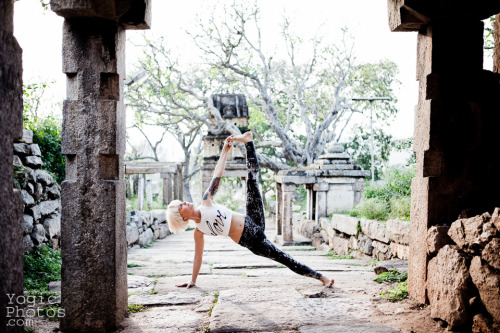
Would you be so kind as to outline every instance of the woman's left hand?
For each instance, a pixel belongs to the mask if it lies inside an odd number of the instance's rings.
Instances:
[[[226,140],[224,144],[223,150],[226,152],[227,152],[231,149],[232,145],[232,142],[227,139]]]

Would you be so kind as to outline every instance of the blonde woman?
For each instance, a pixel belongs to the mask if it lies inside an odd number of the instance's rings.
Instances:
[[[189,288],[195,285],[201,266],[204,247],[204,235],[214,236],[221,235],[228,236],[236,243],[247,248],[255,254],[272,259],[286,266],[296,273],[301,275],[310,277],[320,280],[325,287],[331,287],[335,281],[323,275],[300,263],[284,252],[274,246],[265,235],[264,231],[265,225],[265,218],[261,195],[258,186],[258,178],[259,166],[253,142],[253,136],[251,132],[247,132],[241,135],[231,135],[226,139],[222,153],[216,166],[210,186],[204,193],[202,203],[198,208],[194,207],[193,203],[175,200],[170,203],[167,210],[167,220],[171,231],[175,233],[183,231],[187,226],[189,220],[194,220],[196,227],[194,232],[195,252],[191,281],[176,286]],[[231,148],[234,140],[245,144],[248,170],[247,185],[246,215],[234,212],[223,206],[215,203],[213,198],[217,191],[225,168],[228,152]]]

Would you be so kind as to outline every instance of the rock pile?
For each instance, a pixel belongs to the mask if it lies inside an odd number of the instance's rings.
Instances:
[[[145,211],[137,211],[133,210],[131,211],[127,211],[127,225],[126,229],[127,241],[129,247],[137,244],[142,247],[152,242],[153,239],[160,239],[164,238],[170,233],[166,219],[166,210],[153,210],[149,212]]]
[[[34,144],[32,140],[32,132],[24,130],[23,137],[20,141],[14,143],[14,157],[13,161],[14,167],[14,187],[21,189],[24,215],[23,222],[24,234],[23,239],[24,251],[28,252],[32,250],[34,245],[49,244],[54,248],[59,247],[61,218],[60,187],[51,175],[47,172],[41,169],[42,165],[41,153],[38,144]]]
[[[477,332],[500,332],[500,208],[496,208],[492,216],[488,213],[469,218],[462,218],[452,223],[450,227],[440,226],[433,226],[428,230],[427,245],[427,251],[432,258],[429,262],[427,269],[427,290],[432,316],[447,323],[449,328]]]

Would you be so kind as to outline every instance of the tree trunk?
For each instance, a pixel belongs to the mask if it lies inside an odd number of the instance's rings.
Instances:
[[[494,28],[494,46],[493,65],[493,72],[498,73],[500,73],[500,14],[495,15]]]
[[[185,160],[185,162],[183,170],[183,178],[184,194],[184,198],[186,201],[193,202],[192,197],[190,191],[190,176],[189,178],[190,170],[190,154],[189,149],[184,148]]]

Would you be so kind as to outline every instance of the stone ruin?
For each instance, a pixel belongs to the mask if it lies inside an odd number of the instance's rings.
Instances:
[[[246,101],[245,96],[241,94],[219,94],[212,96],[213,105],[218,109],[223,119],[230,122],[244,132],[248,129],[248,107]],[[202,193],[209,187],[215,167],[222,151],[225,139],[231,134],[229,132],[217,133],[217,134],[209,132],[203,139],[203,159],[201,167],[202,183]],[[247,174],[245,150],[240,148],[238,144],[229,151],[226,166],[223,177],[238,177],[243,181],[245,181]]]
[[[128,247],[136,245],[143,247],[157,239],[162,239],[169,235],[170,233],[166,219],[166,211],[161,209],[157,210],[153,210],[149,212],[145,211],[137,211],[135,210],[127,211],[127,218],[126,235]]]
[[[24,129],[23,136],[20,140],[16,140],[13,146],[14,153],[13,162],[16,171],[14,175],[14,186],[21,190],[21,194],[23,202],[23,244],[24,252],[28,252],[32,251],[35,245],[47,244],[53,248],[57,248],[60,242],[61,216],[60,187],[51,175],[42,169],[41,151],[38,144],[32,142],[33,132]]]
[[[275,177],[276,183],[276,213],[277,241],[285,245],[293,243],[293,198],[297,185],[304,185],[307,190],[306,220],[314,220],[317,225],[321,217],[325,217],[339,211],[349,210],[361,200],[362,192],[365,186],[364,178],[370,176],[370,171],[361,170],[361,167],[352,162],[340,144],[335,144],[329,149],[327,154],[322,155],[311,165],[306,167],[279,171]]]
[[[498,301],[498,280],[500,272],[479,249],[469,252],[468,245],[473,234],[481,244],[481,228],[491,229],[488,215],[480,215],[491,210],[500,203],[500,178],[498,174],[499,156],[498,124],[500,120],[500,76],[499,72],[500,56],[498,49],[500,42],[500,1],[484,1],[480,2],[439,0],[433,1],[388,0],[389,27],[393,31],[417,31],[417,79],[419,83],[418,104],[415,109],[414,150],[417,156],[416,175],[412,183],[412,194],[408,291],[411,297],[421,303],[430,303],[435,317],[441,319],[450,326],[470,330],[472,316],[477,313],[488,314],[488,319],[496,325],[500,319],[497,310],[491,312],[489,297],[495,297]],[[496,14],[494,72],[483,69],[483,39],[484,25],[482,20]],[[451,238],[456,244],[446,245],[436,255],[432,244],[429,248],[426,241],[445,226],[454,225],[449,232],[457,228],[457,224],[462,225],[459,229],[476,231],[466,233],[467,242]],[[459,299],[453,291],[462,284],[470,284],[469,274],[476,287],[478,296],[464,295]],[[480,216],[455,222],[462,211],[467,211],[467,216]],[[489,332],[495,329],[475,325],[474,332]],[[479,281],[478,272],[489,274],[488,281]],[[443,298],[456,302],[449,306],[438,300]],[[481,303],[488,310],[476,312]],[[495,247],[494,243],[488,247],[488,251]],[[458,313],[464,315],[462,319],[457,318]]]

